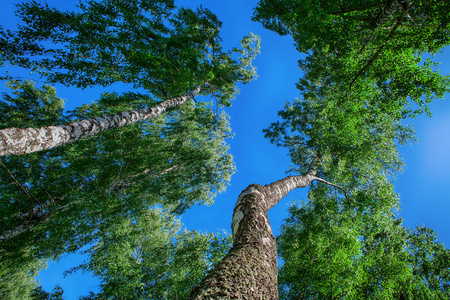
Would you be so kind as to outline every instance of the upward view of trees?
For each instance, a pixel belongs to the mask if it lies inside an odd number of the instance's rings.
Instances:
[[[0,224],[0,256],[0,297],[23,299],[61,299],[63,292],[59,287],[50,293],[35,285],[34,278],[48,260],[83,249],[89,260],[67,272],[92,271],[102,282],[100,290],[81,299],[299,299],[448,299],[450,295],[450,253],[437,239],[431,228],[406,229],[395,213],[400,203],[392,182],[404,166],[397,147],[414,140],[414,129],[404,123],[407,119],[429,111],[427,104],[450,91],[449,77],[439,73],[431,60],[422,61],[423,54],[433,54],[450,44],[450,4],[448,0],[330,1],[260,0],[252,18],[268,30],[294,38],[296,50],[307,55],[298,63],[304,75],[297,84],[301,97],[287,105],[264,133],[271,143],[289,150],[291,175],[267,185],[252,184],[242,191],[233,210],[232,235],[183,231],[178,217],[195,204],[212,204],[216,195],[225,190],[235,169],[226,141],[232,134],[226,110],[237,93],[237,84],[250,82],[257,75],[252,61],[259,52],[259,38],[252,34],[242,38],[241,46],[228,52],[222,48],[220,34],[221,21],[208,9],[177,8],[171,0],[91,0],[79,5],[75,11],[64,11],[32,1],[18,5],[17,15],[24,23],[15,31],[0,31],[1,79],[8,81],[12,94],[5,94],[0,102]],[[65,113],[63,100],[57,97],[54,83],[82,88],[100,86],[110,89],[95,102]],[[308,188],[308,200],[291,207],[279,237],[274,237],[267,212],[295,188]],[[21,81],[5,71],[12,65],[40,74],[47,84],[37,88],[32,81]],[[114,92],[117,82],[130,87],[127,93]],[[277,256],[283,259],[278,267]]]

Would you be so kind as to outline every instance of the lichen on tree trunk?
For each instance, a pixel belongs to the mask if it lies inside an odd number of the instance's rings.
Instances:
[[[277,278],[277,255],[276,242],[274,238],[268,217],[268,210],[278,203],[291,190],[300,187],[307,187],[315,178],[315,171],[312,167],[305,176],[290,176],[266,186],[253,184],[246,188],[239,196],[234,209],[232,225],[233,245],[229,252],[209,273],[201,283],[192,290],[190,299],[278,299]]]
[[[196,96],[201,90],[200,84],[192,91],[186,93],[179,97],[168,99],[152,107],[139,109],[132,111],[121,112],[114,114],[107,114],[97,117],[69,123],[64,125],[35,128],[8,128],[0,130],[0,156],[13,155],[18,155],[45,150],[71,143],[87,137],[92,136],[104,131],[125,126],[136,122],[158,117],[168,109],[182,104],[188,100]]]
[[[276,243],[268,219],[267,210],[264,204],[264,187],[257,185],[250,185],[239,197],[235,207],[233,225],[236,231],[233,228],[233,246],[223,259],[192,292],[190,299],[207,299],[211,298],[222,299],[278,299],[277,280],[277,264]]]

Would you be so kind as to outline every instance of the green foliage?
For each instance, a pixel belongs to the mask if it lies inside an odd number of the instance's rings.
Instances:
[[[312,157],[316,157],[319,177],[338,185],[346,191],[347,204],[357,205],[362,211],[369,211],[378,207],[396,207],[398,199],[393,190],[392,181],[397,172],[401,171],[403,164],[397,149],[397,144],[402,144],[414,139],[412,128],[404,125],[399,121],[389,115],[373,112],[367,115],[361,114],[349,104],[338,106],[336,102],[326,100],[332,95],[319,98],[309,93],[304,95],[304,100],[297,100],[292,104],[288,103],[283,111],[278,112],[282,120],[272,124],[269,128],[264,131],[267,138],[276,145],[288,148],[292,163],[291,172],[300,173],[306,172]],[[334,191],[330,188],[329,193],[333,195]]]
[[[319,97],[323,93],[334,96],[326,100],[349,106],[357,113],[365,116],[374,113],[386,113],[396,118],[414,116],[418,113],[429,112],[427,105],[432,99],[443,97],[445,91],[449,91],[449,78],[432,69],[437,65],[430,60],[421,61],[421,55],[427,52],[433,54],[449,44],[450,21],[448,17],[449,11],[448,1],[405,1],[405,7],[397,9],[382,26],[377,26],[375,21],[385,6],[390,5],[391,1],[352,1],[348,2],[314,0],[310,1],[269,1],[261,0],[255,11],[254,20],[261,22],[263,26],[280,34],[291,34],[299,51],[308,54],[306,59],[300,61],[300,67],[305,73],[305,77],[299,81],[299,87],[305,94],[311,93]]]
[[[377,16],[378,7],[382,8],[388,3],[371,3],[354,1],[342,7],[337,2],[311,1],[260,1],[253,17],[264,26],[279,33],[292,35],[299,51],[307,53],[306,58],[300,61],[300,67],[305,73],[297,86],[303,97],[286,106],[279,114],[282,120],[271,125],[264,133],[274,144],[288,148],[293,165],[291,171],[297,173],[305,173],[313,159],[317,160],[318,176],[341,187],[345,191],[348,202],[367,212],[385,207],[396,207],[398,199],[393,190],[392,181],[403,165],[396,146],[414,140],[414,130],[402,124],[402,120],[428,110],[426,105],[433,99],[443,96],[444,92],[449,90],[449,79],[433,70],[434,65],[429,59],[422,65],[420,55],[427,51],[436,51],[435,46],[443,47],[448,43],[447,38],[436,44],[429,43],[415,44],[412,39],[423,34],[422,29],[416,29],[405,16],[390,19],[382,26],[374,26]],[[408,9],[409,14],[422,6],[415,1]],[[396,35],[391,35],[383,26],[395,27]],[[429,28],[446,31],[448,27],[436,29],[432,23]],[[436,16],[446,22],[443,12]],[[415,21],[425,16],[417,15]]]
[[[3,32],[2,44],[5,59],[13,64],[38,71],[50,81],[81,87],[100,85],[107,86],[117,82],[129,83],[135,88],[142,88],[158,97],[169,98],[180,95],[208,81],[210,88],[209,93],[215,93],[221,104],[230,106],[230,100],[236,91],[234,86],[236,82],[248,82],[256,75],[250,62],[259,51],[259,41],[255,35],[244,38],[242,48],[227,52],[222,51],[220,33],[221,22],[209,10],[201,8],[194,10],[183,8],[175,9],[173,1],[167,0],[150,1],[146,0],[136,0],[124,2],[119,0],[107,0],[103,1],[90,1],[80,4],[77,11],[63,12],[51,7],[33,1],[19,4],[17,13],[25,23],[18,32]],[[240,59],[233,59],[233,53],[240,53]]]
[[[414,276],[419,280],[423,287],[422,295],[417,293],[417,298],[422,297],[428,298],[447,299],[450,295],[450,250],[446,249],[444,245],[438,241],[435,232],[427,227],[418,227],[414,230],[409,230],[409,234],[408,239],[409,247],[408,249],[411,254],[409,261],[412,267]]]
[[[64,299],[63,296],[64,291],[63,290],[58,284],[52,291],[53,292],[47,292],[40,286],[33,290],[32,295],[32,299],[35,300],[60,300]]]
[[[27,264],[36,259],[58,258],[63,253],[75,251],[99,238],[99,228],[115,227],[118,221],[129,215],[139,215],[150,206],[161,204],[168,210],[180,214],[196,203],[211,204],[216,194],[224,190],[234,170],[232,159],[224,140],[231,135],[227,115],[213,112],[212,103],[190,101],[177,110],[172,110],[157,119],[104,133],[77,143],[43,152],[20,156],[11,156],[2,158],[1,186],[0,193],[2,200],[1,204],[2,240],[0,245],[4,262],[2,266],[7,273],[15,265],[27,268]],[[14,126],[37,126],[52,125],[65,122],[69,119],[80,119],[105,113],[137,108],[153,101],[147,96],[134,93],[118,94],[104,94],[98,102],[80,107],[69,116],[63,116],[59,106],[53,103],[63,103],[60,99],[47,100],[55,97],[54,90],[48,88],[36,89],[29,83],[25,83],[22,90],[16,82],[16,97],[9,96],[0,105],[6,120],[17,120]],[[48,118],[37,118],[44,111]],[[9,115],[18,116],[12,119]],[[28,254],[23,256],[25,250]]]
[[[402,5],[381,20],[380,11],[394,2],[356,1],[342,3],[335,1],[262,1],[255,10],[254,19],[261,22],[263,26],[280,34],[291,34],[299,51],[308,54],[299,64],[304,73],[297,86],[302,95],[301,99],[287,105],[279,114],[282,120],[271,125],[264,133],[274,144],[288,148],[293,165],[290,170],[295,173],[305,173],[313,159],[318,169],[318,176],[341,187],[340,191],[349,203],[366,213],[387,207],[396,208],[398,200],[393,190],[392,182],[397,172],[401,171],[403,165],[396,146],[414,140],[414,131],[402,123],[403,119],[428,111],[427,103],[449,91],[449,78],[432,69],[437,65],[430,60],[421,63],[421,55],[427,52],[434,53],[449,43],[448,37],[437,38],[449,31],[448,8],[443,8],[443,1],[421,2],[402,1]],[[430,32],[434,32],[432,40],[427,37]],[[430,18],[439,22],[439,27]],[[437,11],[438,6],[444,10]]]
[[[279,253],[284,263],[280,268],[279,277],[280,295],[282,299],[328,299],[332,298],[347,299],[446,299],[450,296],[449,281],[450,262],[449,258],[450,252],[441,244],[436,242],[434,232],[427,228],[419,228],[415,231],[403,228],[400,220],[387,213],[377,213],[370,216],[365,216],[344,208],[328,197],[320,199],[314,195],[309,202],[299,207],[295,205],[290,208],[290,214],[282,228],[281,235],[277,238]]]
[[[35,84],[29,81],[22,83],[16,81],[12,81],[6,84],[12,91],[13,96],[3,93],[3,101],[0,102],[0,111],[9,113],[0,120],[0,129],[15,127],[21,128],[26,127],[37,127],[53,125],[59,125],[63,120],[64,101],[56,96],[56,90],[52,87],[48,85],[44,85],[41,90],[35,88]],[[19,102],[17,99],[21,99]]]
[[[356,0],[346,2],[315,0],[300,0],[290,1],[278,0],[272,1],[260,0],[254,14],[254,19],[262,23],[264,27],[280,34],[290,34],[294,36],[299,51],[306,52],[315,48],[323,49],[333,53],[337,52],[346,53],[351,49],[350,45],[364,39],[383,40],[382,36],[373,36],[373,30],[379,35],[384,31],[386,36],[397,21],[402,24],[397,30],[391,46],[394,48],[399,46],[403,49],[416,49],[422,52],[428,51],[435,52],[448,44],[450,26],[448,1],[433,0],[429,1],[400,1],[405,4],[401,9],[397,9],[382,26],[376,24],[376,19],[384,7],[392,1]]]
[[[25,300],[32,299],[31,294],[37,285],[35,278],[40,270],[44,269],[47,265],[41,260],[36,260],[33,256],[31,249],[23,249],[18,253],[10,253],[0,248],[0,256],[2,259],[2,264],[0,268],[0,298],[4,299],[19,300]]]
[[[181,225],[174,217],[158,209],[153,209],[137,217],[122,218],[121,222],[102,231],[100,241],[86,252],[91,258],[88,262],[70,271],[71,272],[80,269],[91,271],[102,280],[100,292],[96,294],[92,293],[82,299],[187,299],[192,287],[200,282],[210,268],[222,258],[231,246],[231,237],[225,235],[201,234],[195,231],[180,231]]]
[[[295,206],[290,207],[290,217],[283,226],[281,235],[277,238],[279,255],[285,263],[280,267],[279,277],[280,295],[282,299],[320,299],[321,295],[325,299],[339,298],[348,293],[354,286],[354,275],[356,270],[352,260],[360,254],[360,241],[355,236],[355,224],[351,221],[355,218],[348,213],[343,215],[338,220],[335,216],[340,213],[338,205],[333,201],[321,202],[323,203],[312,202],[300,208]]]

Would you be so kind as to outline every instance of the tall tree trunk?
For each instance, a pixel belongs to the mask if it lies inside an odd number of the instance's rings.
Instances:
[[[233,246],[223,260],[214,267],[200,284],[192,290],[190,299],[278,299],[277,280],[277,257],[276,242],[268,218],[268,210],[274,206],[293,189],[308,186],[315,178],[315,170],[311,169],[304,176],[290,176],[266,186],[255,184],[250,185],[240,194],[234,209],[232,224]]]
[[[44,223],[47,223],[50,219],[53,213],[57,211],[64,211],[70,208],[69,207],[79,202],[75,202],[69,203],[63,206],[58,207],[52,211],[48,211],[48,208],[44,207],[47,211],[43,213],[40,213],[41,207],[34,208],[28,213],[20,217],[23,221],[23,223],[10,229],[5,230],[0,232],[0,244],[7,242],[14,238],[15,238],[21,234],[33,229],[35,227]]]
[[[181,105],[189,99],[195,97],[201,90],[200,84],[192,91],[186,93],[179,97],[168,99],[153,107],[140,109],[112,114],[106,114],[98,117],[70,123],[65,125],[34,128],[9,128],[0,130],[0,156],[11,155],[17,155],[46,150],[59,146],[74,142],[83,138],[111,129],[122,127],[135,122],[157,117],[170,108]]]
[[[7,242],[25,232],[31,230],[38,225],[48,222],[52,216],[53,212],[67,210],[71,206],[80,202],[79,200],[74,202],[70,202],[62,206],[57,207],[53,210],[49,212],[47,205],[44,207],[38,207],[34,208],[28,213],[19,218],[25,221],[21,224],[11,229],[0,231],[0,244]],[[139,174],[134,175],[122,180],[119,180],[110,185],[106,190],[106,192],[112,192],[128,188],[135,184],[132,180],[139,176],[145,175],[151,171],[151,169],[148,169],[143,172]],[[152,177],[156,177],[161,176],[174,171],[178,170],[179,166],[173,166],[164,170],[158,175],[152,175]],[[46,209],[47,211],[43,213],[39,213],[42,209]],[[54,204],[50,204],[49,206]]]

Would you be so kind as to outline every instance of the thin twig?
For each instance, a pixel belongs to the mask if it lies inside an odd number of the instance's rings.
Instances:
[[[314,179],[338,189],[341,190],[344,195],[345,199],[351,202],[356,206],[357,204],[354,200],[350,199],[347,194],[345,189],[338,185],[332,183],[316,176],[314,176]]]
[[[56,204],[55,200],[51,197],[51,196],[48,191],[44,188],[41,189],[47,194],[47,195],[50,199],[55,206]]]
[[[7,172],[12,179],[14,180],[16,185],[21,188],[22,191],[27,195],[30,200],[35,199],[38,204],[42,206],[42,203],[35,197],[30,193],[28,191],[22,184],[20,184],[14,176],[4,164],[0,161],[0,163]],[[33,201],[32,202],[33,204]]]
[[[328,185],[332,186],[341,190],[343,193],[346,199],[347,198],[348,198],[346,193],[345,189],[344,189],[340,186],[332,183],[316,176],[314,176],[314,179],[324,183]]]

